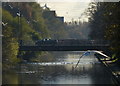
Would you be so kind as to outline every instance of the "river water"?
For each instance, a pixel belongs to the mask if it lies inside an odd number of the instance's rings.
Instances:
[[[50,84],[58,85],[56,84],[65,85],[73,85],[78,84],[76,85],[82,84],[86,84],[90,85],[97,84],[112,84],[114,83],[112,78],[113,78],[111,74],[108,70],[108,69],[103,66],[104,65],[100,63],[94,54],[95,53],[91,53],[91,54],[87,56],[83,56],[80,60],[79,64],[76,66],[77,63],[79,59],[84,52],[66,52],[68,53],[62,52],[55,52],[54,54],[58,55],[55,59],[54,61],[47,62],[45,61],[37,63],[35,62],[29,62],[22,64],[21,64],[18,66],[20,70],[13,73],[7,73],[6,76],[10,78],[8,81],[4,81],[4,83],[11,84],[41,84],[41,86],[44,85],[49,85],[53,86]]]

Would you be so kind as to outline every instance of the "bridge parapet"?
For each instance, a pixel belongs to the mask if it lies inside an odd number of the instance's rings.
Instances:
[[[109,48],[109,44],[104,42],[99,43],[101,42],[97,42],[93,41],[95,42],[91,41],[93,42],[89,41],[91,42],[86,42],[76,41],[72,42],[74,41],[67,41],[69,40],[65,41],[67,40],[63,41],[64,40],[60,41],[62,40],[57,40],[57,42],[53,42],[53,43],[48,41],[44,43],[45,42],[40,42],[40,44],[37,44],[33,42],[27,41],[29,42],[23,42],[22,45],[21,44],[19,50],[22,51],[77,51],[92,50],[97,50],[104,51],[108,49]]]
[[[108,46],[111,44],[107,41],[101,40],[102,41],[94,40],[79,40],[73,39],[75,40],[69,39],[70,40],[66,39],[68,40],[60,39],[62,40],[46,40],[48,41],[43,40],[35,41],[37,42],[31,41],[22,41],[22,45],[20,46]]]

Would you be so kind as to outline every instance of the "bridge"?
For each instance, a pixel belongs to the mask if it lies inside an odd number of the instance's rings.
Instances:
[[[106,51],[109,47],[109,43],[105,41],[98,41],[88,40],[90,41],[86,40],[88,41],[76,40],[47,40],[43,41],[42,42],[40,41],[32,45],[23,45],[25,44],[20,45],[19,50],[22,51],[80,51],[93,50]],[[29,42],[28,44],[30,44]]]

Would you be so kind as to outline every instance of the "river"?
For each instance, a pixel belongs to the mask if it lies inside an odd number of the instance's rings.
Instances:
[[[67,85],[67,84],[71,86],[72,85],[86,84],[90,85],[99,84],[114,84],[112,75],[111,74],[106,67],[104,67],[102,63],[100,63],[94,54],[95,53],[89,53],[91,54],[87,56],[83,56],[80,60],[79,64],[76,66],[77,63],[79,59],[84,52],[77,52],[73,51],[75,52],[66,52],[68,53],[62,52],[55,52],[56,55],[58,55],[55,59],[54,61],[46,62],[42,61],[44,62],[35,63],[37,62],[28,62],[23,64],[23,63],[18,66],[20,70],[19,71],[7,73],[6,76],[8,79],[8,81],[3,81],[5,85],[6,84],[41,84],[40,86],[45,85],[47,85],[46,84],[51,86],[51,84],[56,85]]]

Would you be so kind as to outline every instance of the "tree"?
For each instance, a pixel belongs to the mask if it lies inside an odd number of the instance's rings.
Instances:
[[[5,2],[4,1],[2,9],[3,7],[5,10],[3,16],[4,14],[3,18],[3,22],[6,23],[8,23],[10,26],[11,34],[16,40],[18,45],[20,40],[24,41],[23,42],[23,44],[28,45],[32,44],[32,46],[35,42],[35,41],[49,36],[47,27],[46,26],[44,22],[44,18],[42,16],[42,9],[39,4],[35,3],[37,2],[32,3],[24,2],[26,3],[18,2],[11,2],[7,3]],[[18,51],[18,55],[17,54],[16,57],[17,59],[17,56],[20,56],[24,59],[27,54],[29,57],[30,60],[33,56],[28,55],[31,53],[32,55],[32,53],[37,57],[38,54],[35,52],[22,52]],[[9,33],[10,32],[6,33],[6,32],[3,34],[8,35]],[[11,15],[8,15],[9,14]],[[7,16],[9,17],[6,17]]]
[[[120,40],[119,42],[120,36],[120,22],[119,24],[120,20],[120,16],[119,18],[120,10],[119,11],[120,7],[120,2],[99,2],[98,4],[97,2],[96,9],[97,10],[93,10],[92,14],[90,19],[91,29],[90,37],[94,39],[105,39],[109,40],[111,44],[110,48],[113,52],[113,54],[116,54],[116,58],[117,56],[119,60],[120,60],[119,56],[120,57],[119,51],[120,53],[120,46],[119,48]]]
[[[56,14],[55,11],[50,11],[49,9],[45,10],[47,9],[44,10],[42,15],[45,20],[45,25],[46,23],[48,30],[49,28],[50,37],[54,39],[59,39],[67,37],[67,34],[65,30],[65,26],[63,22],[58,19]]]
[[[3,59],[2,57],[3,63],[3,70],[10,67],[11,66],[17,63],[18,61],[19,63],[19,59],[17,57],[16,59],[18,52],[18,47],[19,49],[17,40],[13,35],[13,31],[14,27],[11,25],[11,21],[15,18],[11,17],[13,16],[11,15],[10,14],[7,10],[6,12],[3,8],[2,12],[3,16],[2,17],[3,21],[1,22],[5,23],[6,21],[7,25],[5,27],[4,24],[2,28],[3,30],[2,29],[3,36],[2,45],[3,43],[2,47],[3,51],[2,50],[2,55]]]
[[[92,17],[89,18],[90,26],[91,30],[89,35],[91,39],[97,40],[100,39],[104,40],[105,39],[104,35],[105,37],[105,31],[106,23],[104,19],[105,8],[106,8],[104,4],[105,3],[95,2],[97,3],[93,2],[95,3],[90,4],[90,8],[88,8],[89,17],[90,16]]]
[[[120,9],[119,11],[120,7],[120,2],[115,2],[113,3],[106,3],[106,8],[107,6],[106,12],[104,16],[105,16],[105,20],[107,23],[106,27],[107,31],[106,29],[106,35],[105,35],[107,39],[111,41],[111,50],[115,53],[119,60],[120,60],[120,53],[119,55],[120,49],[120,45],[119,47],[120,43],[120,40],[119,42],[120,36],[119,32],[120,34],[120,19],[119,14],[120,16]]]

